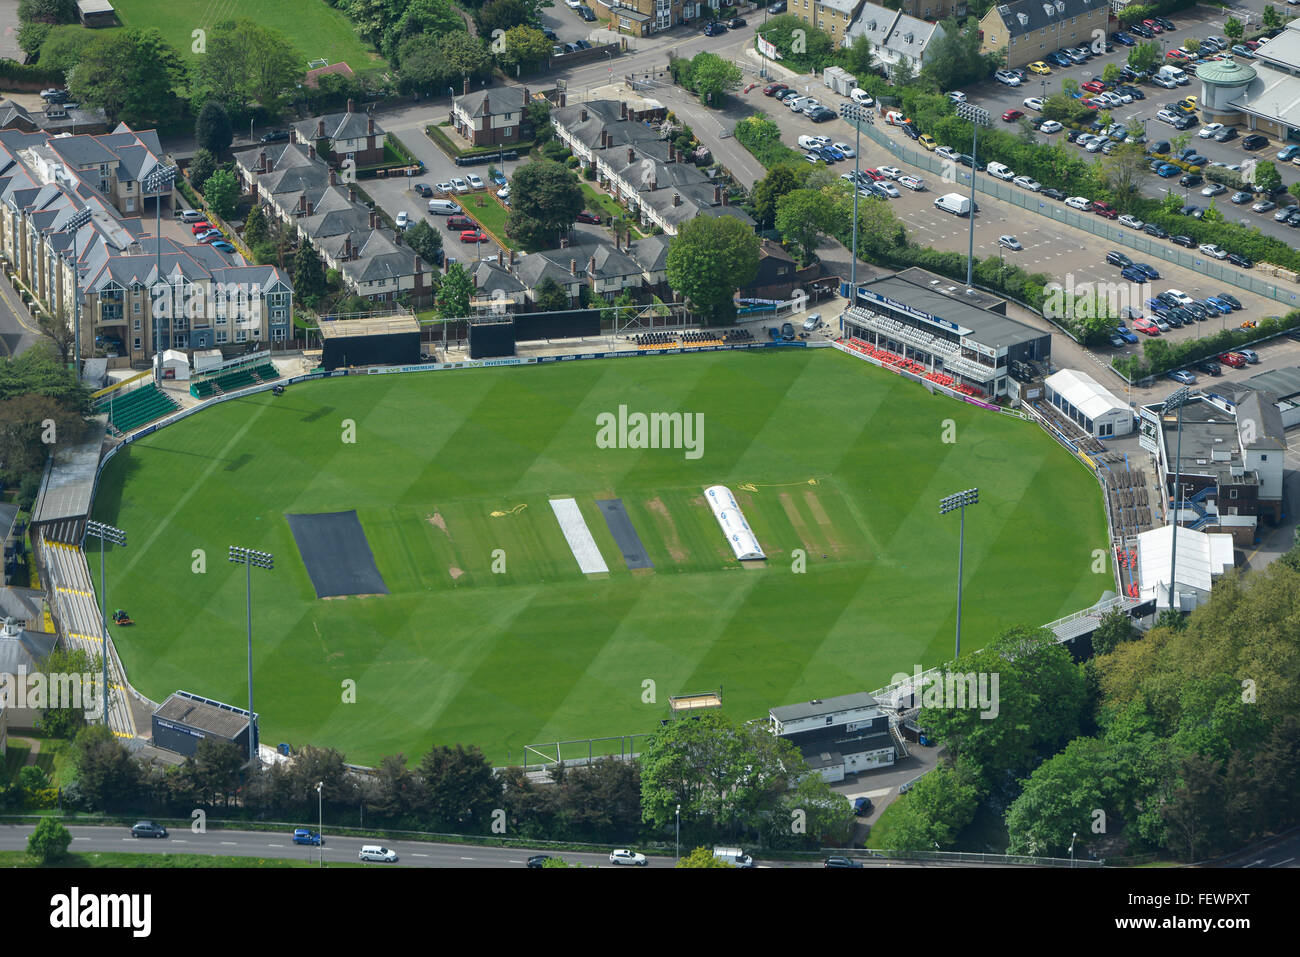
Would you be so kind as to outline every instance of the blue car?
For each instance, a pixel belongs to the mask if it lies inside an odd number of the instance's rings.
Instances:
[[[320,846],[323,840],[319,834],[306,828],[296,828],[292,839],[295,844],[305,844],[315,846]]]
[[[1178,175],[1181,171],[1179,167],[1171,163],[1165,163],[1156,170],[1158,176],[1165,178],[1170,178]]]
[[[1278,152],[1276,157],[1278,161],[1288,162],[1298,155],[1300,155],[1300,145],[1292,144],[1285,147]]]
[[[507,177],[499,171],[492,175],[492,179],[495,184],[499,186],[505,186],[508,182]]]
[[[1212,305],[1219,310],[1221,315],[1225,315],[1231,313],[1234,308],[1231,303],[1219,297],[1207,297],[1205,302]]]
[[[1136,334],[1129,330],[1125,324],[1121,323],[1116,327],[1116,334],[1122,338],[1127,343],[1134,343],[1138,342],[1138,338]]]
[[[1145,284],[1151,280],[1144,271],[1135,265],[1130,265],[1123,268],[1119,276],[1127,281],[1140,284]]]
[[[1153,311],[1166,308],[1165,303],[1157,297],[1152,297],[1147,299],[1146,304],[1146,309],[1149,311]]]
[[[1073,65],[1072,61],[1062,53],[1055,51],[1044,56],[1044,60],[1050,64],[1062,67],[1069,67]]]
[[[1126,33],[1118,32],[1111,35],[1112,42],[1127,46],[1135,46],[1137,41],[1132,37]]]
[[[836,161],[843,160],[847,158],[845,154],[841,150],[834,146],[830,146],[822,148],[831,154]]]
[[[1161,278],[1157,270],[1147,263],[1133,263],[1134,268],[1141,270],[1149,280],[1158,280]]]
[[[211,243],[212,248],[225,253],[235,253],[236,249],[231,243],[225,240],[219,240]]]
[[[829,164],[843,158],[843,155],[829,147],[820,147],[814,152]]]

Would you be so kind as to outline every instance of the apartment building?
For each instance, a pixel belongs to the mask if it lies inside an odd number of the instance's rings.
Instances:
[[[843,36],[843,46],[850,46],[860,35],[868,38],[876,61],[887,77],[892,77],[901,62],[913,74],[919,73],[925,65],[928,53],[934,41],[945,35],[942,27],[903,12],[870,3],[864,3]]]
[[[787,13],[798,18],[808,25],[824,31],[832,36],[836,43],[841,43],[855,17],[864,4],[864,0],[788,0]]]

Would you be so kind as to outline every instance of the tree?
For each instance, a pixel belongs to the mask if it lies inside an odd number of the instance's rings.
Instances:
[[[307,305],[312,308],[327,291],[323,265],[312,244],[304,239],[294,256],[293,283],[295,295]]]
[[[248,19],[222,21],[210,31],[207,41],[207,51],[199,60],[193,86],[197,95],[220,103],[230,112],[242,112],[251,104],[258,104],[269,113],[277,115],[282,105],[282,96],[295,89],[304,77],[303,58],[284,34]]]
[[[511,210],[506,229],[507,234],[528,246],[545,246],[555,241],[561,233],[571,227],[586,203],[578,182],[565,166],[549,160],[534,160],[517,168],[511,180]]]
[[[474,287],[472,279],[460,263],[455,263],[450,266],[442,280],[435,301],[439,314],[446,319],[468,317]]]
[[[1160,41],[1152,41],[1140,42],[1130,49],[1127,58],[1127,64],[1134,70],[1138,72],[1150,72],[1161,61],[1163,54]]]
[[[219,796],[224,806],[230,797],[238,790],[245,761],[242,753],[233,742],[206,739],[199,742],[195,755],[186,761],[186,766],[194,781],[202,800],[210,806],[215,804]]]
[[[16,485],[20,476],[29,471],[35,472],[43,468],[47,455],[59,445],[75,442],[82,432],[82,419],[76,411],[52,397],[33,393],[28,393],[7,399],[0,399],[0,461],[5,472]],[[46,440],[52,435],[55,439],[54,444]],[[51,421],[54,425],[52,429],[47,425]]]
[[[1111,62],[1106,64],[1103,70],[1102,79],[1108,86],[1112,86],[1120,81],[1121,73],[1119,65],[1115,62]]]
[[[1244,27],[1241,21],[1235,17],[1228,17],[1223,26],[1224,36],[1234,43],[1239,43],[1244,35]]]
[[[404,93],[435,93],[451,85],[455,79],[452,75],[453,68],[441,49],[438,38],[422,35],[417,35],[404,39],[395,58],[398,64],[399,88]]]
[[[777,204],[776,227],[785,241],[799,244],[802,263],[807,264],[815,260],[817,248],[827,235],[834,232],[839,210],[833,198],[822,190],[799,189],[786,194]]]
[[[502,36],[503,45],[499,56],[506,65],[522,68],[532,68],[546,60],[552,54],[552,44],[539,29],[529,26],[521,25],[510,28]]]
[[[1135,635],[1130,617],[1119,609],[1114,609],[1104,615],[1092,636],[1092,645],[1095,656],[1108,654],[1121,644],[1133,640]]]
[[[38,57],[53,28],[50,23],[35,21],[22,22],[17,34],[17,40],[20,47],[28,57]],[[41,63],[41,67],[47,64]]]
[[[535,289],[536,305],[538,311],[545,312],[566,310],[569,306],[569,297],[565,291],[554,278],[548,276],[541,281]]]
[[[1130,204],[1140,196],[1142,184],[1145,180],[1150,161],[1146,154],[1144,146],[1133,142],[1125,141],[1118,144],[1111,154],[1103,158],[1102,165],[1107,183],[1113,195],[1122,207]]]
[[[243,232],[244,242],[251,247],[264,243],[268,237],[268,230],[266,217],[259,202],[254,201],[245,221]]]
[[[112,125],[123,121],[136,128],[152,124],[165,125],[180,113],[180,103],[174,91],[185,84],[186,68],[178,53],[164,40],[158,31],[128,28],[102,35],[86,46],[76,67],[68,78],[68,86],[74,98],[86,106],[103,109]]]
[[[853,42],[844,55],[846,60],[846,69],[861,80],[877,70],[877,59],[873,51],[871,40],[866,35],[859,35],[854,38]]]
[[[993,69],[986,57],[980,53],[981,39],[978,20],[971,16],[962,24],[952,17],[941,21],[942,34],[933,39],[927,47],[925,64],[921,72],[922,76],[933,81],[939,90],[953,90],[973,80],[986,76]]]
[[[724,715],[713,711],[695,720],[675,722],[655,732],[641,756],[642,820],[664,831],[676,822],[676,806],[681,805],[681,819],[733,835],[762,825],[780,803],[792,779],[807,773],[807,766],[790,742],[773,736],[764,728],[751,725],[737,727]]]
[[[805,163],[798,166],[783,164],[772,168],[765,177],[755,185],[752,196],[753,215],[761,227],[775,224],[777,202],[787,194],[804,186],[809,176],[810,169]]]
[[[501,805],[502,790],[488,761],[478,747],[436,746],[425,755],[417,769],[417,773],[426,791],[421,804],[421,810],[429,826],[435,829],[471,829],[487,834],[492,811]]]
[[[1275,7],[1270,4],[1265,6],[1262,13],[1262,24],[1265,30],[1275,30],[1280,28],[1283,24],[1282,17]]]
[[[725,869],[733,867],[730,863],[715,856],[711,847],[701,846],[696,848],[688,855],[679,859],[675,866],[680,869],[701,868],[718,868]]]
[[[233,140],[233,134],[230,119],[224,106],[216,100],[209,100],[203,104],[196,121],[196,140],[197,146],[215,156],[220,154],[230,146]]]
[[[76,23],[75,25],[57,26],[50,29],[46,38],[39,48],[39,63],[41,67],[61,72],[67,75],[77,65],[84,50],[95,38],[95,34]]]
[[[1214,842],[1214,835],[1221,834],[1226,828],[1221,794],[1222,784],[1221,776],[1222,762],[1200,754],[1192,754],[1183,758],[1181,765],[1181,782],[1172,795],[1172,801],[1160,807],[1160,812],[1175,838],[1181,843],[1189,863],[1198,859]]]
[[[468,36],[465,24],[449,0],[406,0],[393,6],[396,14],[384,31],[381,48],[385,56],[391,57],[407,37],[419,34],[435,36]]]
[[[218,168],[218,162],[213,152],[201,147],[195,153],[189,168],[189,179],[194,188],[201,192],[205,191],[205,185],[208,179]]]
[[[742,71],[737,64],[710,52],[702,52],[693,57],[691,69],[691,86],[700,97],[702,102],[718,108],[721,104],[722,95],[728,90],[738,86],[742,78]]]
[[[479,10],[475,17],[480,36],[495,37],[495,31],[500,30],[503,34],[515,27],[531,24],[532,20],[532,10],[521,0],[488,0]]]
[[[56,702],[61,705],[54,708],[55,703],[52,699],[40,719],[40,729],[44,734],[71,740],[85,726],[84,691],[82,702]],[[99,678],[102,666],[102,659],[92,657],[83,649],[70,649],[60,646],[50,653],[42,663],[42,671],[48,675],[60,674]],[[95,708],[99,708],[101,688],[95,687]]]
[[[438,37],[438,47],[451,68],[451,76],[456,78],[468,77],[472,80],[488,76],[492,68],[491,55],[480,39],[472,37],[463,32],[454,32]]]
[[[1016,627],[1003,632],[990,645],[959,660],[954,667],[954,693],[966,676],[986,676],[996,712],[996,720],[988,719],[986,708],[967,706],[949,696],[947,688],[928,687],[921,697],[922,712],[917,722],[946,745],[952,762],[965,758],[987,787],[1002,781],[1007,773],[1022,773],[1032,767],[1037,757],[1049,754],[1077,733],[1087,695],[1083,678],[1067,651],[1041,629]],[[994,693],[991,678],[998,675],[998,687]]]
[[[1254,171],[1253,183],[1258,187],[1266,191],[1274,189],[1281,184],[1282,179],[1273,161],[1264,160],[1256,163]]]
[[[750,228],[732,216],[714,217],[699,217],[683,224],[669,249],[666,261],[666,275],[670,287],[683,296],[711,322],[727,321],[734,317],[734,291],[750,283],[757,274],[759,259],[759,240]]]
[[[28,839],[27,850],[28,855],[42,864],[51,864],[62,860],[66,855],[72,839],[70,832],[54,818],[43,817],[38,823]]]
[[[215,214],[223,219],[229,219],[234,215],[239,195],[239,185],[234,172],[224,167],[215,171],[206,181],[204,190],[205,198]]]
[[[62,310],[56,313],[37,312],[37,326],[41,334],[47,338],[56,351],[61,363],[68,363],[75,345],[76,333],[72,319],[66,312]]]
[[[40,22],[50,24],[69,24],[77,22],[79,16],[76,0],[20,0],[17,11],[19,20],[25,22]]]
[[[973,820],[979,803],[979,794],[974,775],[963,767],[939,767],[920,778],[903,799],[925,824],[927,847],[937,843],[941,849],[952,845],[961,831]]]
[[[438,261],[438,255],[442,248],[442,241],[439,232],[431,227],[426,220],[422,220],[406,232],[405,240],[410,246],[428,265],[436,265]]]
[[[906,228],[896,215],[888,202],[880,198],[859,199],[858,206],[858,243],[859,255],[863,258],[878,261],[887,261],[889,257],[903,249],[907,242]],[[851,220],[852,199],[847,201],[846,216]]]
[[[130,755],[105,724],[85,725],[76,736],[72,751],[73,763],[82,801],[90,810],[112,810],[135,803],[138,796],[139,768]]]

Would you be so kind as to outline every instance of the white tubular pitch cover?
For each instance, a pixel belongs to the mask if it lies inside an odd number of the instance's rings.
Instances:
[[[731,491],[726,486],[716,485],[705,489],[706,498],[714,514],[738,560],[762,560],[766,558],[755,535],[745,519]]]

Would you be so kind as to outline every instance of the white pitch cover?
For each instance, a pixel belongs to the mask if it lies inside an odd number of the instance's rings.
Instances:
[[[714,514],[738,560],[762,560],[766,558],[755,535],[745,519],[731,491],[726,486],[716,485],[705,489],[706,498]]]
[[[550,499],[551,506],[567,542],[582,572],[587,574],[608,572],[608,568],[574,498]]]

